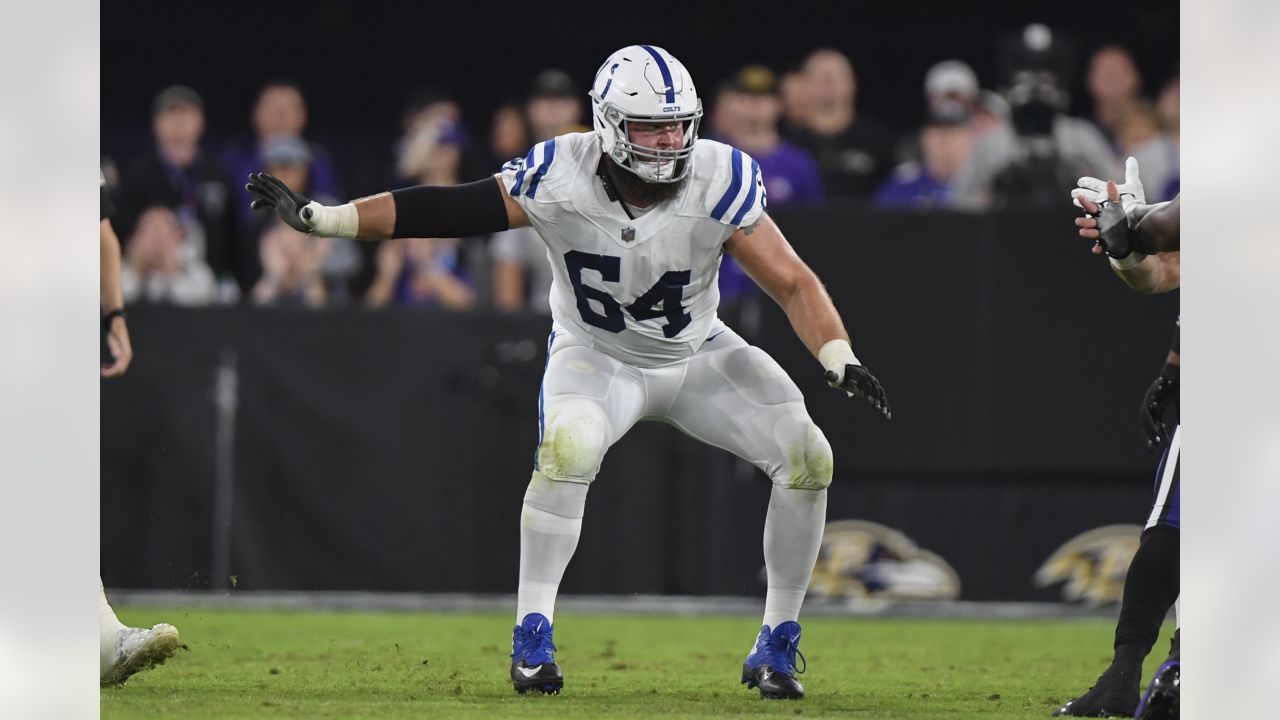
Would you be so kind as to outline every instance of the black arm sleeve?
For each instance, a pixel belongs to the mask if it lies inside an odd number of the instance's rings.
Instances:
[[[115,213],[115,208],[105,187],[100,185],[100,220],[107,219]]]
[[[396,212],[396,222],[392,237],[457,238],[491,233],[509,229],[509,222],[501,188],[493,177],[457,186],[419,186],[392,191]]]

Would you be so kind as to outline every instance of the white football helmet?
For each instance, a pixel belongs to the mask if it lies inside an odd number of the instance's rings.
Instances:
[[[684,65],[662,48],[649,45],[633,45],[614,52],[598,70],[591,91],[594,129],[600,138],[603,152],[623,167],[646,181],[658,183],[676,182],[688,175],[692,168],[692,154],[703,109],[692,80]],[[677,149],[661,150],[639,146],[629,141],[628,122],[653,122],[662,120],[684,122],[684,146]]]

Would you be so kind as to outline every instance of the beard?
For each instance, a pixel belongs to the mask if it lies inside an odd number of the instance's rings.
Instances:
[[[688,181],[691,174],[673,182],[659,183],[646,181],[625,168],[618,165],[612,158],[606,156],[602,158],[605,171],[611,184],[620,195],[622,200],[639,207],[647,207],[675,198]],[[689,159],[679,159],[675,170],[677,174],[683,171],[683,164]]]

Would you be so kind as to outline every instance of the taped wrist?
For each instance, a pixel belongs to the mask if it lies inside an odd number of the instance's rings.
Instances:
[[[457,186],[419,186],[393,191],[392,196],[395,204],[396,218],[393,238],[420,237],[455,238],[486,234],[509,229],[509,222],[501,188],[495,178],[487,178],[482,180]]]
[[[313,234],[323,237],[345,238],[352,239],[357,237],[359,225],[359,214],[353,203],[347,203],[343,205],[330,207],[313,201],[305,205],[300,216],[312,229]]]
[[[818,360],[825,369],[834,373],[842,382],[845,371],[847,365],[861,365],[860,361],[855,356],[848,341],[841,339],[836,339],[828,342],[821,347],[818,353]]]

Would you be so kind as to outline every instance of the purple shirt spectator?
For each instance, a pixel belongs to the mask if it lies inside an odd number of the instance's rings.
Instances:
[[[899,168],[877,191],[874,201],[877,206],[887,208],[939,208],[948,206],[951,199],[951,190],[947,183],[931,176],[924,166],[918,163],[910,163]]]
[[[253,214],[249,207],[251,197],[244,187],[247,175],[263,170],[262,146],[269,140],[279,136],[302,136],[308,121],[306,104],[300,88],[290,81],[269,81],[260,92],[252,114],[255,136],[252,141],[232,144],[222,155],[223,165],[232,177],[238,215],[244,228],[251,226]],[[322,196],[336,200],[343,199],[336,167],[329,153],[317,144],[309,143],[312,159],[307,171],[312,197]]]

